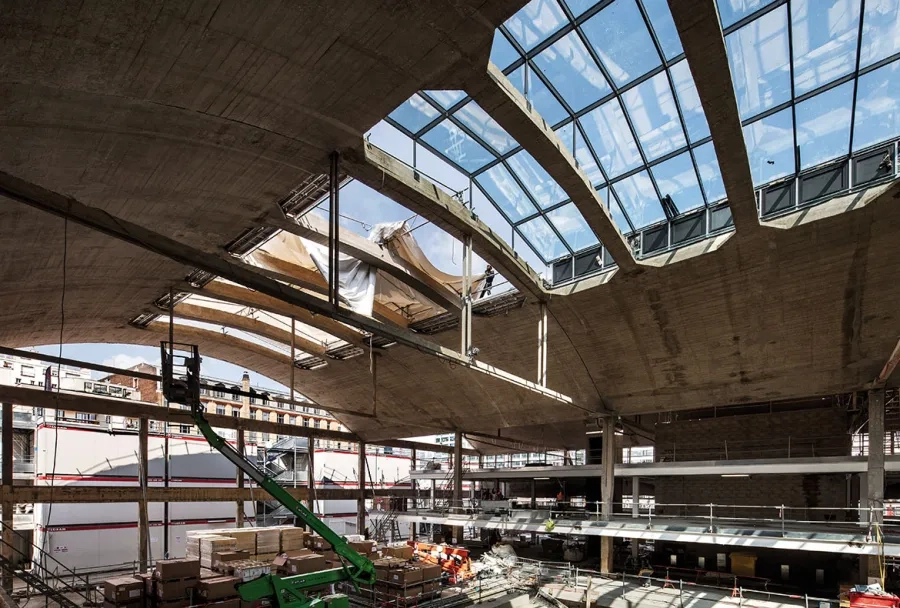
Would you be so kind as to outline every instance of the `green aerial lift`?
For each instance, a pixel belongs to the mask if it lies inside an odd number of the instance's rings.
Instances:
[[[207,420],[200,399],[200,359],[197,345],[161,342],[163,392],[169,403],[177,403],[189,406],[193,420],[209,444],[230,461],[311,529],[325,539],[341,559],[342,567],[317,572],[285,577],[271,574],[238,585],[239,594],[244,601],[267,600],[279,608],[349,608],[349,601],[346,595],[324,595],[316,598],[304,592],[325,585],[348,581],[355,585],[373,585],[376,579],[374,563],[351,547],[346,539],[335,533],[298,500],[231,446],[213,430]],[[181,359],[177,366],[175,359]],[[180,370],[176,376],[176,366]]]

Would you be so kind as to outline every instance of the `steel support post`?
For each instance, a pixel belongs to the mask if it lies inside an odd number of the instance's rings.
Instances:
[[[142,493],[138,504],[139,552],[139,567],[141,572],[147,572],[150,565],[149,560],[149,521],[148,506],[146,498],[146,493],[148,485],[149,469],[149,419],[142,416],[139,420],[139,483]]]
[[[339,285],[340,225],[340,206],[339,202],[340,188],[339,170],[340,166],[340,153],[335,151],[330,154],[330,176],[329,186],[330,196],[329,219],[329,301],[334,308],[338,308],[340,293]]]
[[[417,510],[419,506],[417,494],[418,484],[417,480],[411,477],[410,484],[413,491],[413,510]],[[411,472],[416,470],[417,462],[417,450],[413,447],[410,452],[410,470]],[[411,541],[416,541],[417,531],[417,523],[413,521],[410,524],[410,529],[409,533]]]
[[[314,513],[316,512],[316,486],[315,463],[315,438],[309,438],[308,441],[308,467],[307,465],[308,479],[307,484],[309,491],[308,505],[310,510]]]
[[[236,520],[235,524],[237,528],[241,528],[244,526],[245,514],[245,505],[243,501],[236,501]],[[237,450],[243,457],[245,454],[245,431],[241,429],[237,431]],[[245,478],[243,472],[236,467],[236,484],[239,489],[243,489],[245,486]]]
[[[8,496],[12,494],[13,478],[13,405],[5,402],[2,406],[2,455],[2,484]],[[2,521],[2,556],[11,563],[16,561],[12,547],[14,546],[14,515],[15,503],[11,501],[5,501],[0,505]],[[2,586],[6,592],[11,593],[13,589],[13,580],[11,573],[3,571]]]
[[[366,499],[365,495],[366,483],[366,444],[360,440],[358,447],[359,455],[358,462],[359,496],[358,495],[357,518],[357,534],[365,534],[366,528]]]
[[[538,328],[538,362],[537,383],[541,386],[547,387],[547,379],[548,325],[547,306],[545,302],[541,302],[540,306]]]
[[[640,479],[637,475],[632,478],[632,518],[635,519],[639,518]],[[636,561],[639,556],[639,541],[637,538],[633,538],[631,542],[632,555]]]
[[[472,336],[472,305],[473,301],[472,292],[472,240],[471,235],[463,235],[462,263],[462,270],[463,276],[461,302],[461,348],[460,352],[462,356],[471,358]]]

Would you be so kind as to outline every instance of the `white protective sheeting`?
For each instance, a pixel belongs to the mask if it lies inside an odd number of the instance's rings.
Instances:
[[[339,257],[338,275],[339,281],[339,295],[353,311],[366,316],[372,316],[374,303],[375,291],[376,269],[371,266],[345,254],[341,253]],[[329,276],[330,261],[328,248],[306,239],[300,239],[320,273],[325,277]]]

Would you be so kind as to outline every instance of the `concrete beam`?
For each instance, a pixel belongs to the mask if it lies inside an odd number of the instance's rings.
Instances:
[[[312,270],[269,254],[261,250],[257,250],[252,255],[258,261],[286,275],[302,277],[303,282],[309,285],[308,289],[327,296],[328,287],[325,278],[316,270]],[[408,319],[401,313],[380,302],[376,299],[373,304],[373,316],[401,327],[408,327]]]
[[[249,332],[285,344],[290,344],[291,340],[290,332],[265,322],[246,316],[228,312],[224,310],[183,302],[176,305],[175,310],[175,316],[179,318],[213,324]],[[300,336],[294,336],[296,348],[306,353],[322,357],[327,349],[325,345]],[[180,329],[180,324],[176,329]]]
[[[32,407],[39,407],[51,410],[57,409],[130,418],[146,417],[151,420],[164,421],[174,424],[192,425],[193,421],[188,412],[180,409],[168,409],[155,404],[65,393],[57,393],[18,386],[0,385],[0,402]],[[307,427],[208,413],[206,417],[212,427],[266,433],[294,437],[317,438],[352,443],[359,442],[359,437],[352,433]],[[374,445],[443,453],[453,453],[453,447],[405,440],[381,440]],[[466,454],[477,454],[476,450],[466,449]]]
[[[340,239],[340,252],[355,258],[380,270],[399,280],[448,311],[458,314],[460,310],[460,295],[451,289],[416,269],[407,267],[402,260],[398,260],[386,249],[352,232],[342,231]],[[328,234],[328,226],[315,214],[308,214],[302,217],[294,219],[274,217],[267,218],[265,222],[268,226],[277,228],[327,247],[329,239]]]
[[[467,83],[466,90],[486,112],[523,146],[571,198],[589,226],[607,249],[622,271],[633,272],[638,265],[629,246],[613,221],[608,209],[572,155],[554,131],[506,77],[498,67],[488,62],[486,79],[483,74]]]
[[[733,215],[736,232],[739,237],[758,234],[761,230],[754,192],[752,175],[725,45],[715,0],[669,0],[669,5],[709,126],[729,205]]]
[[[472,236],[473,251],[495,268],[521,292],[531,295],[542,301],[548,298],[542,279],[509,245],[456,199],[452,197],[414,170],[368,142],[364,142],[360,150],[346,150],[343,154],[343,165],[348,174],[373,189],[426,218],[440,228],[461,241],[466,233]]]

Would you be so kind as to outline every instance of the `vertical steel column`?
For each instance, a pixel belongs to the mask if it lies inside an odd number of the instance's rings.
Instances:
[[[639,518],[639,507],[640,485],[640,479],[637,475],[632,478],[632,518],[635,519]],[[639,557],[639,540],[636,538],[632,538],[631,543],[632,555],[635,560]]]
[[[465,234],[463,237],[462,268],[463,276],[461,302],[461,349],[460,351],[463,356],[469,356],[471,352],[472,340],[472,327],[471,329],[472,317],[472,240],[471,235]]]
[[[539,385],[547,387],[547,355],[548,345],[547,341],[548,333],[548,327],[547,306],[545,302],[541,302],[540,305],[538,329],[538,366],[537,381]]]
[[[169,488],[169,475],[170,471],[169,464],[169,424],[167,419],[165,424],[163,454],[163,463],[164,467],[163,478],[164,488]],[[170,350],[169,354],[170,360],[174,361],[174,309],[175,305],[174,296],[174,290],[170,286],[169,295],[169,338]],[[168,502],[163,502],[163,558],[169,558],[169,529],[170,511]],[[167,410],[170,405],[166,403]]]
[[[149,422],[147,417],[143,416],[139,418],[139,482],[142,494],[139,503],[138,517],[139,521],[139,566],[141,572],[146,572],[149,567],[149,517],[146,496],[149,472],[149,451],[148,447],[149,433]]]
[[[366,444],[360,440],[358,447],[359,454],[358,465],[359,493],[358,499],[357,516],[357,534],[365,534],[366,527],[365,523],[366,519]]]
[[[2,485],[6,496],[12,496],[13,482],[13,405],[5,402],[2,406],[2,455]],[[5,501],[0,505],[2,521],[2,536],[3,544],[1,553],[4,558],[10,562],[16,561],[13,553],[14,539],[13,533],[14,527],[14,513],[15,505],[14,501]],[[2,586],[6,592],[11,593],[13,589],[13,579],[10,572],[3,571]]]
[[[463,473],[462,450],[463,437],[461,431],[456,431],[454,435],[453,470],[453,507],[462,507],[463,497],[462,489]],[[462,544],[463,540],[463,528],[458,526],[453,528],[454,543]],[[468,245],[471,246],[471,241]]]
[[[340,227],[340,205],[339,201],[340,187],[339,179],[340,159],[340,153],[335,151],[330,154],[330,178],[329,183],[330,197],[329,220],[329,301],[333,307],[338,308],[340,293],[339,283]]]
[[[290,389],[290,400],[292,411],[295,411],[295,380],[296,346],[296,320],[292,316],[291,321],[291,341],[290,345],[291,355],[291,361],[289,373]]]
[[[413,509],[415,510],[419,508],[417,492],[418,486],[418,481],[411,476],[410,477],[410,484],[413,491]],[[417,452],[416,448],[411,448],[410,461],[410,472],[415,471],[417,464]],[[417,536],[416,529],[417,523],[413,521],[410,524],[410,540],[415,541]]]
[[[236,502],[236,527],[241,529],[244,525],[245,513],[245,504],[242,498]],[[242,429],[237,429],[237,451],[243,456],[245,456],[245,431]],[[244,473],[236,467],[236,481],[238,489],[243,489],[245,485]]]
[[[308,478],[307,484],[308,490],[308,502],[309,508],[314,514],[316,511],[316,487],[315,464],[315,441],[312,437],[308,437],[308,467],[307,465]]]

